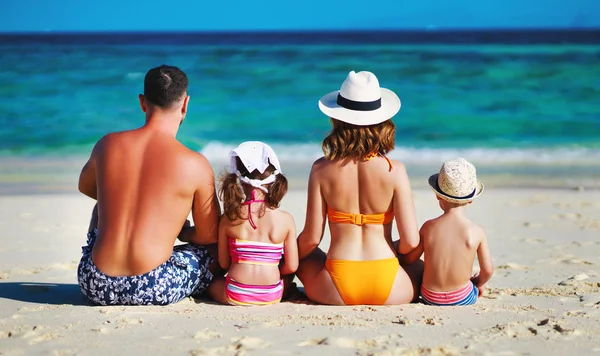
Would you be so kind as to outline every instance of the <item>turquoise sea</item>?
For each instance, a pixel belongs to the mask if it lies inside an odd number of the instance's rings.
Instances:
[[[204,153],[211,161],[224,160],[230,148],[244,140],[263,140],[273,145],[283,161],[305,165],[320,155],[320,143],[330,126],[316,105],[320,96],[339,87],[349,71],[369,70],[377,75],[382,86],[394,90],[402,100],[402,109],[394,119],[397,126],[397,149],[390,155],[411,164],[438,168],[444,159],[460,155],[491,169],[516,171],[530,167],[565,167],[562,173],[572,170],[593,178],[600,174],[600,32],[495,32],[442,33],[334,33],[92,34],[0,35],[0,163],[0,182],[33,179],[26,174],[44,171],[42,162],[58,162],[49,168],[84,159],[97,139],[109,131],[130,129],[144,124],[136,96],[143,90],[143,77],[148,68],[165,63],[180,66],[189,76],[190,109],[178,136],[188,147]]]

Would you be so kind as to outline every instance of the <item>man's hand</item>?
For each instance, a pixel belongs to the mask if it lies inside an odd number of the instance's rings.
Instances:
[[[191,226],[190,220],[186,220],[177,238],[179,240],[183,242],[189,242],[190,238],[194,236],[195,234],[195,227]]]

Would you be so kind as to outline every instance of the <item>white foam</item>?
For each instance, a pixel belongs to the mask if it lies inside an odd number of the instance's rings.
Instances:
[[[495,165],[499,164],[512,165],[524,165],[528,164],[545,165],[593,165],[600,161],[600,149],[594,148],[475,148],[424,148],[398,147],[388,155],[391,159],[397,159],[410,164],[436,164],[458,157],[463,157],[475,164],[482,165]],[[303,143],[301,144],[271,144],[276,153],[281,161],[292,162],[300,162],[313,161],[323,155],[320,143]],[[237,145],[217,142],[210,142],[200,151],[211,161],[227,161],[228,153]]]

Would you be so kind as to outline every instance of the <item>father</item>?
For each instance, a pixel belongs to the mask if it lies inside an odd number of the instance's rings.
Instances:
[[[87,246],[83,246],[83,256],[78,267],[78,280],[82,293],[94,303],[104,305],[138,305],[175,303],[188,296],[202,293],[211,281],[217,265],[205,247],[198,246],[216,243],[220,208],[216,195],[213,170],[204,156],[187,148],[175,138],[179,127],[186,115],[189,99],[187,92],[188,82],[186,74],[176,67],[163,65],[149,70],[144,79],[144,94],[139,95],[140,106],[147,118],[143,127],[129,131],[109,133],[97,142],[88,161],[83,168],[79,180],[79,191],[97,201],[90,227]],[[195,229],[185,226],[190,209],[195,223]],[[173,247],[177,238],[189,244]]]

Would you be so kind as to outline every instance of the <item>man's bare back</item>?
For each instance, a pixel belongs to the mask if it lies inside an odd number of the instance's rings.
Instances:
[[[101,139],[94,150],[91,162],[95,167],[99,216],[98,227],[98,239],[94,247],[92,257],[98,268],[109,276],[127,276],[145,273],[166,261],[171,254],[174,243],[194,203],[194,219],[196,223],[196,238],[190,242],[198,244],[216,243],[215,233],[217,226],[214,217],[219,215],[218,208],[212,206],[213,172],[208,162],[203,156],[188,149],[171,136],[155,129],[150,124],[145,127],[131,131],[110,134]]]
[[[176,139],[178,129],[186,114],[188,101],[186,75],[176,67],[162,66],[151,69],[144,79],[144,94],[139,96],[141,108],[146,115],[145,126],[133,130],[108,134],[98,141],[80,175],[79,188],[82,193],[98,201],[96,225],[92,224],[78,273],[79,283],[84,294],[98,304],[165,304],[173,302],[207,287],[213,276],[207,266],[213,261],[207,250],[197,246],[217,243],[220,208],[216,195],[213,170],[204,156],[187,148]],[[191,210],[196,227],[191,229],[181,230]],[[173,247],[177,237],[190,245]],[[129,282],[114,277],[136,277]]]

